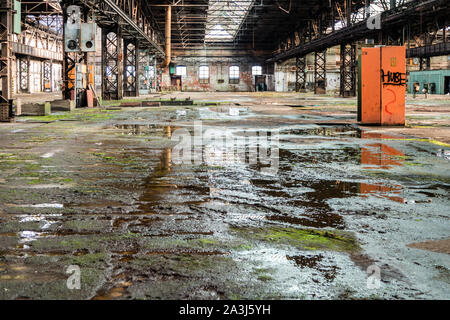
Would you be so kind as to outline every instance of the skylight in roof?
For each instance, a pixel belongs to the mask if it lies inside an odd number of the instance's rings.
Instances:
[[[219,25],[215,25],[210,29],[208,29],[208,34],[207,32],[206,38],[208,38],[220,40],[226,40],[233,39],[233,36],[227,31],[221,26],[223,25],[217,24]]]
[[[247,14],[251,7],[253,0],[210,0],[207,16],[205,42],[232,41],[236,35]]]

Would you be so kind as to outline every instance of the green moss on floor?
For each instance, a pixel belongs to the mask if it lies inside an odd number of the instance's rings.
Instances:
[[[404,162],[404,165],[408,166],[417,167],[423,167],[424,165],[420,163],[412,162]]]
[[[215,239],[212,237],[203,237],[191,239],[187,239],[166,237],[146,237],[141,244],[148,249],[169,250],[196,250],[200,251],[209,250],[217,250],[226,253],[232,250],[240,251],[243,250],[249,250],[252,248],[251,245],[245,242],[236,240],[227,240],[227,241]]]
[[[77,265],[81,267],[94,267],[99,264],[102,265],[106,262],[107,258],[107,256],[104,252],[100,252],[98,253],[88,254],[77,256],[71,257],[68,262],[69,264],[73,265]]]
[[[426,142],[441,146],[450,148],[450,144],[436,140],[423,138],[400,138],[396,139],[390,138],[392,139],[384,139],[387,140],[392,140],[409,141]]]
[[[145,256],[139,255],[134,257],[134,259],[130,262],[132,265],[150,268],[154,270],[169,270],[178,274],[186,276],[198,276],[208,274],[213,270],[217,272],[222,272],[226,270],[229,270],[235,266],[235,262],[231,257],[225,256],[210,256],[186,254],[183,253],[179,254],[174,254],[168,253],[163,255],[157,255]]]
[[[54,114],[46,116],[31,116],[21,117],[20,119],[25,121],[36,122],[51,122],[63,120],[86,121],[98,121],[111,119],[114,115],[114,110],[104,110],[97,108],[90,108],[88,109],[78,109],[73,112],[69,112],[62,114]]]
[[[330,231],[310,229],[300,229],[284,227],[277,227],[272,226],[264,228],[239,228],[233,227],[230,231],[241,237],[253,240],[273,243],[283,245],[288,245],[298,247],[307,250],[322,250],[345,251],[350,252],[358,250],[359,246],[353,236],[348,233],[335,231]]]
[[[13,221],[7,221],[0,223],[0,233],[16,232],[27,231],[35,231],[37,232],[42,231],[42,226],[44,225],[40,222],[32,221],[25,222]]]
[[[268,275],[271,273],[274,273],[276,270],[272,268],[254,268],[253,271],[253,275],[254,273],[257,277],[257,280],[265,282],[274,280],[273,279],[272,276]]]
[[[264,282],[273,280],[274,279],[270,276],[266,275],[259,275],[257,279],[261,281],[265,281]]]
[[[65,221],[62,226],[63,229],[67,229],[77,231],[91,231],[106,232],[104,231],[108,229],[110,223],[109,221],[99,220],[87,220],[77,219],[79,220],[75,220]]]
[[[50,137],[40,136],[32,136],[30,137],[22,140],[19,142],[28,143],[39,144],[49,142],[53,140],[54,139]]]
[[[4,159],[9,158],[15,155],[11,153],[0,153],[0,159]]]

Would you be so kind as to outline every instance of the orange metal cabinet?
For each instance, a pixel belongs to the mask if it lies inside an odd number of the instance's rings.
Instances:
[[[402,46],[396,46],[394,47],[381,47],[381,85],[382,89],[381,96],[382,109],[381,116],[381,125],[405,125],[405,104],[406,82],[406,49]]]
[[[381,124],[381,110],[380,106],[381,94],[381,87],[380,76],[381,72],[380,59],[380,48],[361,48],[361,93],[362,97],[361,102],[361,122],[365,124]]]
[[[361,123],[366,124],[391,125],[405,125],[405,119],[406,66],[406,60],[405,56],[406,50],[404,46],[395,46],[391,47],[369,48],[362,48],[361,55]]]

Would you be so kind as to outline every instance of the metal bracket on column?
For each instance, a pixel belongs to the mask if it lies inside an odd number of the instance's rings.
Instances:
[[[307,71],[306,66],[307,68],[306,61],[306,56],[301,56],[303,57],[297,57],[296,60],[296,91],[299,92],[302,90],[306,89],[306,77]]]
[[[314,53],[314,92],[315,94],[326,93],[326,59],[327,51],[326,49],[323,51]]]
[[[356,96],[356,44],[341,44],[340,49],[340,58],[341,62],[340,71],[340,95],[343,97],[351,97]]]

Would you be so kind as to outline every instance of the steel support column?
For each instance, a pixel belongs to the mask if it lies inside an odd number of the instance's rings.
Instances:
[[[123,43],[122,30],[120,26],[122,21],[120,18],[119,21],[117,29],[117,50],[118,54],[117,61],[117,72],[118,70],[117,77],[117,86],[118,84],[117,93],[117,100],[121,100],[123,97],[123,88],[124,80],[123,82],[124,72],[124,66]]]
[[[296,60],[296,91],[299,92],[302,90],[306,89],[306,76],[307,72],[306,67],[307,67],[306,62],[306,56],[302,56],[304,57],[297,57]]]
[[[72,53],[64,52],[63,71],[63,84],[64,82],[63,93],[64,99],[75,100],[75,85],[76,67],[77,53]]]
[[[62,75],[63,85],[62,89],[63,93],[63,98],[65,99],[76,100],[75,86],[76,88],[76,78],[75,80],[76,73],[76,69],[77,53],[67,52],[65,51],[65,47],[63,44],[63,58]],[[65,37],[65,28],[64,26],[68,19],[67,11],[67,7],[75,3],[67,0],[61,3],[62,7],[63,23],[63,42]]]
[[[420,57],[419,60],[419,68],[421,71],[424,70],[430,70],[431,66],[431,58],[429,57]]]
[[[12,8],[13,4],[11,0],[0,0],[0,48],[1,52],[0,59],[0,74],[1,88],[2,90],[0,96],[0,121],[14,121],[14,113],[12,108],[11,91],[11,60],[9,39],[12,29]]]
[[[150,93],[150,91],[152,80],[150,76],[150,66],[153,67],[152,62],[149,51],[148,49],[141,49],[143,48],[139,49],[139,62],[138,60],[139,67],[137,75],[138,75],[138,89],[144,93],[146,94]]]
[[[139,96],[138,78],[139,68],[139,55],[139,45],[138,41],[134,40],[125,40],[124,43],[124,60],[125,64],[124,69],[124,96],[128,97],[132,97]]]
[[[18,68],[19,82],[18,91],[21,93],[29,93],[30,91],[29,85],[30,81],[30,57],[28,56],[24,56],[17,59],[17,64],[16,68]]]
[[[342,44],[340,47],[340,58],[341,62],[340,71],[340,95],[343,97],[351,97],[356,96],[356,44]]]
[[[352,22],[351,18],[352,12],[352,0],[347,0],[345,1],[345,5],[346,13],[345,11],[346,21],[346,26],[348,27],[350,26]]]
[[[122,40],[120,32],[120,27],[117,26],[111,29],[102,29],[102,49],[103,47],[102,56],[102,92],[104,100],[119,100],[123,98],[123,49]]]
[[[326,93],[326,60],[327,50],[325,49],[324,51],[316,52],[314,54],[314,93],[317,94]]]
[[[161,74],[161,70],[158,70],[157,67],[157,60],[156,56],[153,56],[153,81],[152,88],[154,88],[155,92],[156,92],[160,91],[161,87],[160,83],[161,77],[160,79]]]
[[[52,92],[53,66],[53,64],[51,60],[47,60],[42,62],[42,91],[45,92]]]

